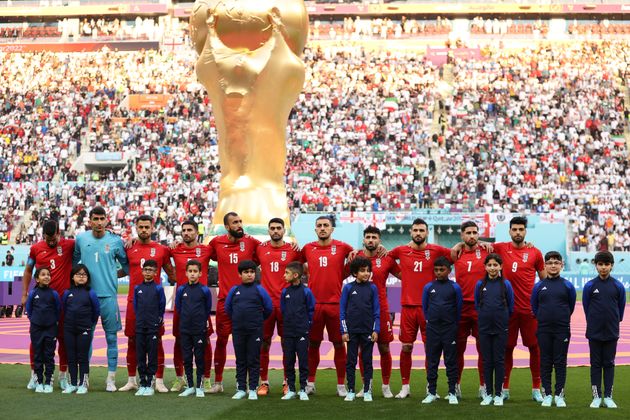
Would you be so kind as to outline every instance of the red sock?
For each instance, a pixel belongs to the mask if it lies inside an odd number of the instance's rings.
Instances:
[[[270,348],[265,346],[261,346],[260,359],[260,381],[268,381],[268,374],[270,354]]]
[[[210,340],[208,338],[208,340],[204,355],[204,378],[210,378],[212,364],[213,358],[212,345]]]
[[[175,371],[177,377],[183,377],[184,373],[183,366],[183,362],[179,337],[175,336],[174,348],[173,350],[174,356],[173,358]]]
[[[309,369],[308,382],[315,382],[316,374],[317,370],[320,360],[319,348],[321,343],[317,343],[316,345],[309,345],[308,352],[308,363]]]
[[[486,385],[485,384],[485,380],[483,370],[483,359],[481,355],[480,344],[479,346],[479,342],[477,339],[476,344],[478,359],[477,365],[478,367],[479,380],[480,386]]]
[[[530,355],[530,367],[532,378],[532,388],[541,388],[540,363],[540,351],[538,345],[529,347]]]
[[[388,351],[382,354],[381,352],[380,361],[382,377],[382,385],[389,385],[391,375],[392,367],[392,358],[391,353],[392,352]]]
[[[34,371],[34,356],[32,342],[29,346],[29,357],[31,370]]]
[[[161,338],[160,336],[158,343],[158,367],[156,373],[156,378],[163,379],[164,375],[165,365],[165,357],[163,343]]]
[[[224,368],[226,361],[226,357],[228,337],[219,336],[216,342],[216,346],[214,354],[215,378],[215,382],[222,382]]]
[[[346,349],[343,344],[334,348],[334,362],[337,375],[337,383],[342,386],[345,382],[346,366]]]
[[[509,389],[510,385],[510,377],[513,366],[513,355],[514,347],[508,347],[506,348],[505,357],[505,374],[504,378],[503,387],[505,389]]]
[[[401,351],[400,356],[400,369],[402,384],[405,385],[409,385],[412,363],[411,352]]]
[[[127,359],[127,365],[128,375],[130,378],[136,376],[137,366],[136,343],[135,336],[133,336],[128,338]]]

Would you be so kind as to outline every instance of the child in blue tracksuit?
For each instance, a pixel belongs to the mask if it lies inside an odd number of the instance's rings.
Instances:
[[[372,381],[373,371],[372,358],[374,342],[377,342],[380,331],[380,307],[377,287],[370,280],[372,272],[371,262],[368,258],[359,257],[350,262],[350,273],[355,277],[355,281],[347,284],[343,287],[340,302],[340,325],[343,342],[347,342],[347,354],[346,371],[348,391],[344,401],[353,401],[355,397],[355,371],[359,348],[362,356],[364,383],[363,382],[364,400],[368,402],[372,401]]]
[[[34,372],[37,377],[35,392],[52,393],[53,389],[51,381],[54,373],[54,357],[56,344],[57,330],[61,307],[60,297],[57,292],[49,287],[51,277],[50,268],[41,268],[35,273],[36,287],[29,293],[26,303],[26,309],[30,324],[30,335],[34,356]]]
[[[484,261],[486,272],[486,277],[477,283],[474,294],[475,300],[475,307],[478,313],[478,325],[480,346],[483,362],[485,383],[487,396],[481,401],[481,405],[489,405],[493,402],[495,406],[503,406],[502,387],[504,376],[504,362],[508,331],[509,318],[513,311],[514,305],[514,296],[512,287],[509,281],[503,278],[501,273],[502,265],[502,258],[496,254],[489,254]]]
[[[263,324],[264,320],[269,317],[273,310],[273,304],[268,294],[262,286],[255,284],[256,269],[257,264],[250,260],[244,260],[239,263],[238,270],[241,277],[242,284],[233,287],[229,292],[225,302],[225,311],[232,321],[233,344],[236,358],[236,373],[237,391],[232,399],[244,399],[248,394],[248,399],[257,400],[256,390],[258,386],[260,363],[260,350],[262,342]],[[246,391],[248,374],[249,376],[249,395]]]
[[[623,318],[626,300],[626,292],[622,283],[610,276],[614,263],[614,256],[606,250],[595,254],[594,262],[599,275],[584,286],[583,293],[583,305],[587,321],[586,336],[589,341],[590,359],[591,368],[590,370],[593,399],[590,408],[598,408],[602,403],[602,395],[601,388],[603,371],[604,384],[603,405],[609,408],[617,408],[612,396],[614,377],[614,370],[617,342],[619,338],[619,325]]]
[[[422,403],[427,404],[432,403],[437,400],[437,386],[438,370],[441,354],[444,353],[444,361],[446,369],[448,384],[448,398],[449,404],[459,404],[455,392],[458,376],[457,353],[457,335],[463,300],[460,286],[454,282],[450,281],[448,277],[451,271],[451,263],[444,257],[438,257],[434,263],[434,272],[436,280],[426,285],[423,290],[422,302],[424,315],[426,322],[426,338],[425,349],[427,361],[427,373],[428,393]]]
[[[312,323],[315,306],[315,299],[310,289],[302,284],[303,266],[301,262],[293,261],[287,265],[284,276],[285,280],[289,285],[281,291],[280,306],[283,319],[283,330],[282,341],[284,369],[289,390],[282,398],[282,400],[289,400],[296,397],[295,376],[295,369],[296,353],[299,363],[299,372],[300,390],[298,394],[300,400],[310,400],[305,390],[308,377],[308,356],[309,334]]]
[[[563,266],[562,255],[554,250],[545,254],[545,269],[547,273],[547,277],[536,284],[532,291],[531,302],[532,310],[537,320],[537,335],[540,351],[541,378],[544,397],[541,405],[549,408],[554,400],[557,407],[567,407],[564,398],[564,387],[566,382],[567,362],[567,356],[570,339],[570,320],[576,303],[576,292],[572,283],[560,276]],[[555,393],[555,399],[551,388],[552,383],[552,371],[555,367],[556,376]]]
[[[80,264],[71,269],[71,287],[63,293],[62,303],[64,318],[63,326],[65,343],[68,360],[68,368],[70,375],[70,385],[62,392],[66,394],[75,393],[80,394],[86,394],[89,386],[89,356],[93,338],[93,331],[100,314],[100,304],[96,293],[90,289],[90,276],[87,266]]]
[[[156,260],[148,259],[142,267],[143,283],[136,286],[134,290],[133,306],[136,317],[136,348],[138,372],[140,381],[140,386],[135,396],[154,396],[154,379],[158,366],[158,352],[160,333],[163,323],[166,301],[164,289],[154,281],[158,266]]]
[[[188,283],[179,287],[177,291],[175,306],[179,316],[180,339],[183,361],[187,382],[187,388],[178,395],[184,397],[195,395],[200,398],[205,396],[203,385],[204,359],[207,336],[208,321],[212,308],[212,298],[209,288],[199,283],[202,269],[201,263],[197,260],[191,260],[186,263],[186,274]],[[197,369],[196,374],[196,389],[193,374],[193,354]]]

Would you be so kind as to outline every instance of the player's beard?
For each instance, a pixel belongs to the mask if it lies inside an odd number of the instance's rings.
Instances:
[[[417,238],[413,237],[412,240],[416,245],[421,245],[425,242],[426,238],[421,238],[423,237]]]
[[[468,247],[473,248],[478,244],[478,240],[476,239],[472,240],[470,240],[465,242]]]
[[[183,241],[186,245],[190,245],[191,244],[195,241],[195,237],[194,236],[192,237],[183,236]]]
[[[242,229],[238,230],[231,230],[232,229],[228,230],[228,232],[231,236],[237,239],[239,239],[243,237],[244,236],[244,232]]]
[[[325,241],[329,239],[331,235],[326,233],[318,233],[318,239],[322,241]],[[323,235],[325,236],[322,236]]]
[[[282,241],[283,235],[279,233],[274,233],[269,235],[271,236],[270,237],[271,241],[276,242]]]
[[[365,245],[366,250],[372,252],[376,250],[377,249],[377,245],[373,245],[374,244],[370,245]]]
[[[524,242],[524,237],[515,237],[511,239],[515,244],[520,245]]]

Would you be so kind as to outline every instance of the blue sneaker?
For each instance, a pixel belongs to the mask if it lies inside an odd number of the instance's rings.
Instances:
[[[77,395],[83,395],[88,393],[88,389],[87,386],[82,385],[80,386],[79,386],[76,392]]]
[[[236,400],[240,400],[246,398],[248,393],[242,390],[238,390],[232,397],[232,399]]]
[[[137,396],[143,396],[145,394],[146,388],[141,386],[142,387],[139,387],[137,391],[136,391],[134,395]]]
[[[35,388],[35,392],[38,393],[43,393],[44,391],[44,385],[42,384],[37,383],[36,387]]]
[[[539,403],[542,403],[544,398],[539,388],[534,388],[536,389],[532,389],[532,399],[535,401]]]
[[[296,397],[296,393],[292,391],[288,391],[281,399],[282,400],[290,400]]]
[[[31,390],[35,390],[37,386],[37,377],[33,372],[27,385],[27,389]]]
[[[62,377],[60,374],[59,381],[59,385],[61,390],[64,391],[69,385],[68,378],[67,380],[67,375],[63,375]]]
[[[76,392],[78,388],[77,387],[70,384],[60,393],[65,394],[70,394]]]

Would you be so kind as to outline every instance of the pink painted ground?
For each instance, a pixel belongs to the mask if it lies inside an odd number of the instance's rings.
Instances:
[[[29,343],[28,324],[28,319],[24,317],[19,319],[13,318],[8,319],[4,318],[0,319],[0,363],[28,363],[28,347]],[[572,320],[572,335],[569,353],[569,366],[589,365],[588,343],[585,337],[585,319],[581,304],[578,302]],[[622,325],[621,338],[619,342],[616,361],[618,365],[625,364],[630,364],[630,323],[626,320]],[[95,335],[92,365],[106,365],[106,345],[103,332],[99,323]],[[173,352],[172,319],[172,313],[167,313],[166,320],[166,333],[164,340],[167,366],[172,367]],[[332,344],[324,342],[321,347],[321,368],[334,368]],[[273,340],[270,361],[270,368],[281,368],[281,350],[279,337],[275,336]],[[529,354],[526,348],[521,345],[519,340],[519,344],[514,354],[514,367],[525,367],[529,365]],[[466,367],[476,367],[477,357],[474,344],[474,340],[470,337],[465,359]],[[127,340],[123,333],[119,331],[119,366],[125,366],[125,358],[127,347]],[[424,355],[422,347],[418,341],[414,351],[414,367],[422,367]],[[399,341],[394,341],[391,346],[395,370],[398,366],[400,346]],[[227,367],[234,367],[234,354],[231,342],[228,346],[228,356]],[[124,311],[126,307],[125,296],[120,296],[119,303],[122,311],[121,318],[125,319]],[[398,333],[398,318],[394,326],[395,338]],[[379,359],[378,353],[375,349],[375,360]]]

